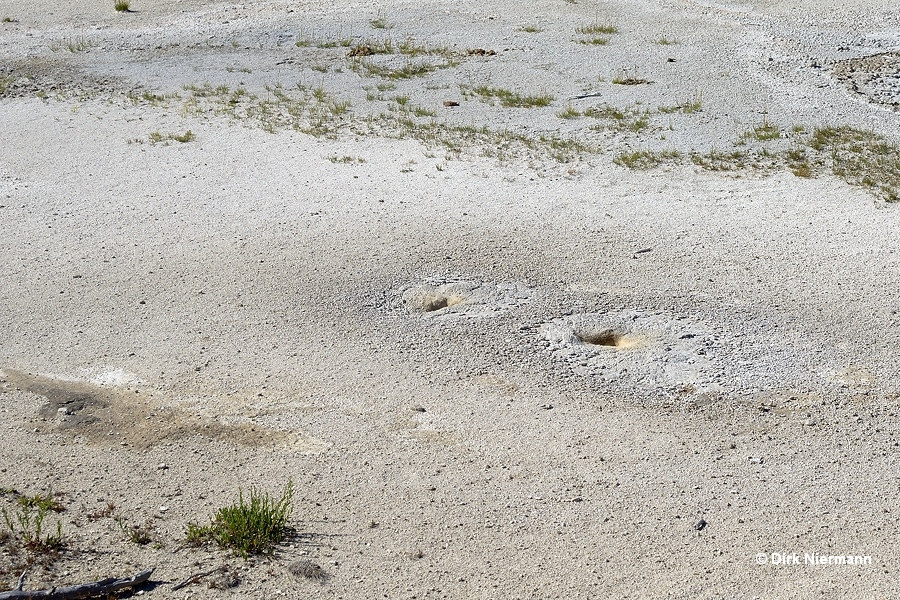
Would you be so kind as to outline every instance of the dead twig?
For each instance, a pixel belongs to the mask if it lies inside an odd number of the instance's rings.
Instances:
[[[187,586],[191,584],[196,583],[202,578],[210,575],[220,570],[221,566],[216,568],[205,572],[194,574],[190,576],[181,582],[172,587],[172,591],[176,591]]]
[[[95,582],[60,588],[55,587],[49,590],[31,591],[22,591],[25,573],[20,577],[16,589],[0,593],[0,600],[32,600],[36,599],[59,600],[80,600],[100,596],[104,597],[129,587],[137,586],[147,581],[154,569],[148,569],[128,578],[109,578]]]

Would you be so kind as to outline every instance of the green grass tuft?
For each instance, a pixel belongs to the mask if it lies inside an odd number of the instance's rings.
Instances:
[[[33,496],[18,496],[16,501],[19,506],[29,508],[36,508],[45,512],[51,511],[59,513],[66,510],[51,490],[45,494],[37,494]]]
[[[121,12],[130,12],[130,3],[126,0],[116,0],[114,7],[116,11]]]
[[[660,113],[669,114],[674,113],[691,114],[700,112],[702,108],[702,94],[699,93],[691,98],[675,105],[661,106],[658,109]]]
[[[779,127],[764,120],[761,124],[757,125],[746,131],[740,137],[745,140],[754,140],[762,142],[776,140],[781,138],[781,131]]]
[[[8,530],[7,536],[19,542],[27,549],[36,553],[55,553],[63,547],[62,529],[61,522],[57,520],[55,533],[45,533],[44,522],[49,513],[55,510],[53,506],[44,501],[38,501],[32,504],[27,501],[21,503],[11,512],[4,508],[0,512]]]
[[[675,150],[657,151],[651,151],[643,150],[641,151],[627,152],[617,155],[613,160],[614,164],[633,170],[648,170],[659,166],[665,163],[676,161],[680,158],[681,154]]]
[[[370,20],[370,25],[375,29],[392,29],[394,26],[394,24],[389,22],[383,15],[379,13],[374,19]]]
[[[425,76],[441,68],[448,68],[456,65],[451,61],[442,64],[435,64],[425,61],[415,61],[409,60],[402,66],[395,68],[384,66],[368,60],[360,59],[362,60],[354,60],[351,64],[351,68],[357,72],[363,71],[368,75],[394,80],[402,80]]]
[[[809,147],[830,158],[832,172],[850,184],[866,187],[887,202],[900,202],[900,147],[871,131],[858,129],[848,126],[829,126],[815,129],[808,142]]]
[[[143,526],[129,525],[125,519],[117,516],[116,522],[129,541],[137,545],[146,545],[153,541],[151,536],[153,528],[152,520],[148,520]]]
[[[151,132],[148,136],[149,143],[154,145],[159,144],[167,145],[173,141],[184,143],[194,141],[197,137],[189,130],[188,130],[181,134],[175,134],[171,133],[165,134],[157,131]]]
[[[550,105],[555,98],[547,94],[533,95],[522,95],[507,89],[501,88],[495,88],[487,86],[479,86],[472,88],[465,86],[461,86],[461,90],[464,95],[468,95],[473,94],[479,96],[482,100],[497,99],[503,107],[512,108],[523,108],[544,107]]]
[[[556,114],[557,117],[568,120],[577,118],[583,116],[583,113],[574,108],[570,105],[567,105],[564,109]]]
[[[187,542],[197,545],[207,541],[213,541],[221,547],[226,548],[245,558],[252,554],[270,554],[284,538],[288,521],[292,511],[293,483],[289,480],[282,492],[280,498],[273,498],[267,493],[251,487],[249,494],[249,500],[245,500],[241,491],[238,501],[230,506],[219,509],[215,514],[210,525],[204,526],[189,523],[186,530]]]
[[[578,40],[578,43],[585,45],[605,46],[609,44],[610,38],[595,37],[591,38]]]
[[[583,114],[588,117],[601,120],[602,124],[595,125],[591,129],[599,131],[609,130],[621,132],[629,132],[636,133],[650,127],[649,112],[635,104],[620,109],[609,105],[588,108]]]
[[[619,33],[619,29],[614,24],[594,22],[590,24],[576,28],[576,33],[584,35],[591,35],[602,34],[607,35]]]

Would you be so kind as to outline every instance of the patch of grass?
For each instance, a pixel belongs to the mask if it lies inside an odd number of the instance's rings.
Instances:
[[[857,129],[849,126],[831,126],[815,128],[810,135],[805,135],[806,128],[798,125],[791,128],[792,141],[789,147],[777,151],[766,147],[739,148],[748,139],[759,141],[772,141],[786,138],[779,128],[765,121],[741,135],[735,143],[736,148],[728,150],[712,149],[707,152],[691,152],[689,158],[692,163],[708,171],[733,173],[747,170],[764,174],[787,169],[797,177],[810,178],[829,171],[849,184],[865,188],[886,202],[900,202],[900,146],[871,131]],[[644,150],[620,154],[613,160],[616,164],[633,169],[648,169],[667,162],[681,162],[681,155],[671,151],[656,152]]]
[[[727,151],[714,148],[707,152],[691,152],[691,161],[699,167],[708,171],[723,173],[750,170],[763,174],[769,174],[784,168],[785,164],[784,152],[771,152],[764,148],[760,150],[733,150]]]
[[[585,45],[589,45],[602,46],[608,45],[611,40],[609,38],[593,37],[595,38],[583,39],[578,40],[578,43]]]
[[[430,47],[417,44],[412,38],[408,38],[397,44],[397,50],[400,54],[413,57],[427,55],[433,55],[442,56],[446,58],[453,56],[453,52],[449,48],[444,46]]]
[[[69,38],[65,40],[58,40],[50,44],[50,49],[54,52],[67,51],[71,53],[77,53],[85,51],[93,46],[94,43],[82,36],[76,36],[78,37]]]
[[[503,107],[512,108],[529,108],[549,106],[555,98],[549,94],[531,95],[523,95],[504,88],[495,88],[487,86],[479,86],[471,88],[467,86],[459,86],[464,96],[476,95],[483,100],[497,99]]]
[[[436,64],[426,61],[416,61],[408,60],[402,66],[394,68],[389,66],[385,66],[365,59],[361,59],[352,61],[351,68],[357,72],[363,72],[370,76],[376,76],[384,79],[401,80],[425,76],[441,68],[447,68],[455,65],[451,61],[443,64]]]
[[[678,152],[673,150],[657,151],[642,150],[640,151],[626,152],[618,154],[613,160],[614,164],[633,170],[648,170],[659,166],[666,163],[675,162],[679,160],[682,155]]]
[[[666,46],[672,45],[676,45],[680,43],[677,39],[671,38],[665,37],[667,36],[663,36],[654,41],[655,44]]]
[[[578,118],[584,115],[583,113],[574,108],[570,105],[567,105],[564,109],[556,114],[557,117],[568,120]]]
[[[459,155],[467,148],[479,149],[481,155],[502,161],[514,158],[550,158],[558,162],[566,162],[581,156],[599,152],[596,147],[585,144],[574,138],[565,138],[548,134],[535,137],[518,133],[508,130],[494,130],[486,126],[464,125],[456,125],[435,121],[424,123],[403,117],[393,118],[389,115],[382,115],[378,130],[384,133],[392,133],[396,137],[403,139],[415,139],[430,147],[441,147],[449,152],[447,160],[453,155]]]
[[[353,39],[348,37],[349,38],[339,38],[334,40],[324,41],[316,43],[316,46],[319,48],[325,49],[341,47],[351,47],[353,44]]]
[[[618,85],[639,85],[652,83],[652,81],[642,78],[635,77],[630,75],[626,72],[621,73],[623,74],[618,75],[611,80],[612,83]]]
[[[19,506],[27,508],[36,508],[40,511],[46,512],[50,511],[59,513],[65,510],[64,506],[60,502],[51,490],[45,494],[39,494],[32,496],[27,496],[21,495],[17,497],[16,501]]]
[[[675,105],[661,106],[658,109],[660,113],[669,114],[674,113],[691,114],[699,112],[702,110],[702,94],[699,93],[691,98]]]
[[[181,143],[186,143],[196,139],[195,135],[189,130],[188,130],[181,134],[176,134],[170,133],[164,134],[157,131],[151,132],[148,136],[149,143],[154,145],[159,144],[167,144],[173,141]]]
[[[329,161],[336,164],[362,164],[366,162],[365,158],[359,157],[354,157],[347,155],[341,157],[334,155],[328,158]]]
[[[289,480],[279,498],[271,497],[268,493],[251,487],[248,502],[240,491],[238,501],[230,506],[219,509],[215,514],[210,525],[204,526],[189,523],[186,530],[187,542],[196,545],[211,541],[245,558],[252,554],[270,554],[283,539],[292,510],[293,484]]]
[[[526,25],[518,28],[517,27],[517,31],[521,32],[532,33],[539,33],[543,31],[543,29],[537,26],[533,25]]]
[[[781,138],[781,131],[779,127],[764,120],[762,123],[755,126],[741,134],[741,139],[746,140],[753,140],[761,142],[776,140]]]
[[[392,54],[395,50],[393,42],[389,39],[377,41],[368,40],[355,44],[349,51],[347,55],[349,58],[369,56],[381,54]]]
[[[807,143],[809,147],[828,157],[833,174],[849,183],[870,189],[878,196],[887,202],[900,202],[900,147],[871,131],[858,129],[848,126],[828,126],[815,129]]]
[[[114,7],[117,12],[130,12],[130,3],[126,0],[116,0]]]
[[[278,84],[266,87],[265,97],[250,93],[242,87],[232,90],[225,86],[214,87],[208,83],[200,86],[184,86],[190,96],[182,99],[181,112],[183,116],[202,114],[212,114],[229,117],[237,121],[248,121],[256,124],[265,131],[272,133],[282,129],[291,129],[317,136],[332,135],[347,123],[343,116],[349,112],[350,102],[335,99],[321,86],[311,89],[299,84],[293,89],[287,89]]]
[[[810,178],[813,174],[813,166],[806,150],[799,148],[791,148],[786,153],[788,167],[795,176],[803,178]]]
[[[0,511],[7,528],[9,538],[20,542],[26,549],[38,553],[53,553],[62,548],[63,543],[61,522],[57,520],[55,533],[45,533],[44,523],[46,518],[52,509],[45,504],[40,503],[33,505],[27,504],[20,504],[11,512],[4,508]]]
[[[146,545],[153,541],[151,536],[153,529],[152,519],[148,519],[146,523],[142,526],[130,526],[125,519],[118,517],[116,521],[121,530],[132,543],[139,545]]]
[[[582,26],[576,28],[576,33],[584,35],[595,35],[600,34],[609,35],[618,33],[619,31],[617,26],[607,23],[594,22],[590,24]]]
[[[592,129],[600,131],[607,130],[636,133],[645,129],[650,126],[649,111],[634,104],[624,108],[619,108],[607,105],[597,107],[592,107],[583,112],[584,116],[602,120],[604,124],[592,126]]]
[[[712,149],[708,152],[704,153],[695,152],[691,154],[691,161],[696,165],[701,167],[706,170],[719,172],[740,170],[751,166],[752,162],[752,157],[748,151],[721,151],[717,149]]]
[[[410,109],[411,113],[418,117],[432,117],[432,118],[437,116],[436,112],[425,108],[417,106]]]
[[[389,22],[384,16],[385,15],[378,13],[374,19],[370,20],[370,25],[375,29],[392,29],[394,26],[394,24]]]

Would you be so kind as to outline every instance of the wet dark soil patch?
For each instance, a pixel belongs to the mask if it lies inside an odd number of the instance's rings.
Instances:
[[[4,369],[0,374],[0,392],[23,391],[44,397],[47,401],[38,411],[41,426],[37,430],[50,431],[54,430],[82,436],[98,445],[112,445],[125,444],[141,448],[154,445],[164,440],[176,440],[197,436],[248,446],[298,445],[298,436],[288,432],[276,431],[256,424],[227,424],[187,414],[177,408],[163,405],[148,390],[99,385],[85,381],[74,381]]]

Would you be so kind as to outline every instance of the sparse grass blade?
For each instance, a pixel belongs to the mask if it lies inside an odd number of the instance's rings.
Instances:
[[[504,88],[495,88],[487,86],[479,86],[472,88],[463,86],[461,89],[464,95],[473,94],[478,96],[483,100],[496,98],[503,107],[522,108],[544,107],[550,105],[555,98],[547,94],[531,95],[523,95]]]
[[[584,35],[593,35],[600,34],[609,35],[618,33],[619,31],[617,26],[607,23],[594,22],[593,23],[576,28],[576,33]]]

